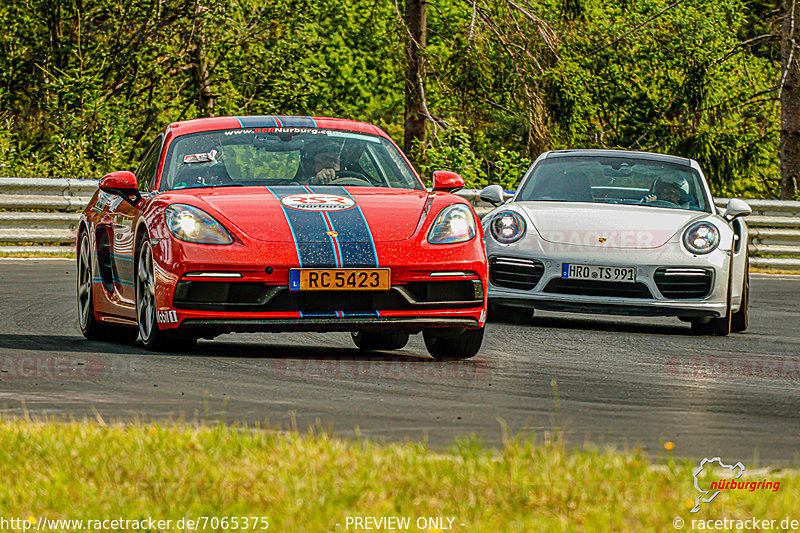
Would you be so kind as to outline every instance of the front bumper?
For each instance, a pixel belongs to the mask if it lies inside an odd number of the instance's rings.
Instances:
[[[378,251],[382,260],[379,267],[391,269],[391,289],[387,291],[289,291],[289,269],[298,268],[294,244],[249,242],[246,246],[237,245],[214,247],[178,243],[165,239],[158,243],[160,248],[156,254],[156,300],[160,329],[179,329],[211,334],[239,331],[351,331],[357,329],[380,328],[403,329],[414,333],[432,327],[465,328],[483,327],[485,323],[488,279],[482,247],[445,247],[425,251],[417,257],[409,251],[409,243],[378,243]],[[194,291],[191,286],[203,288]]]
[[[635,252],[605,252],[601,254],[571,253],[534,256],[514,254],[510,250],[494,249],[490,255],[490,264],[495,257],[506,257],[537,261],[543,267],[540,279],[532,288],[520,289],[497,285],[490,274],[489,304],[525,307],[556,311],[644,316],[676,316],[684,318],[725,317],[727,309],[728,273],[730,257],[727,251],[717,250],[703,257],[690,257],[678,248],[668,245],[660,252],[648,254],[646,265],[641,263]],[[593,291],[592,287],[573,290],[562,281],[562,267],[563,263],[628,267],[636,267],[636,290],[620,290],[617,296],[614,290],[602,290],[602,282],[598,282],[593,286],[601,288]],[[675,271],[682,268],[709,273],[708,292],[698,297],[664,297],[666,290],[656,282],[656,271]],[[625,284],[622,289],[633,288],[631,284]]]

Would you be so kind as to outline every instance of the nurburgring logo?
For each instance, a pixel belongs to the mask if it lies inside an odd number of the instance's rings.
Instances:
[[[752,492],[756,490],[766,490],[777,491],[780,487],[780,481],[767,481],[766,479],[759,481],[738,481],[742,476],[747,468],[740,462],[731,465],[723,463],[720,457],[713,457],[711,458],[703,458],[698,467],[693,473],[693,479],[694,487],[699,493],[695,500],[695,506],[689,511],[694,513],[698,512],[701,503],[709,503],[717,497],[722,490],[746,490]],[[700,487],[698,477],[704,470],[706,465],[716,463],[722,468],[729,470],[734,474],[732,478],[722,479],[712,482],[708,490],[705,490]]]
[[[335,211],[349,209],[355,207],[356,203],[352,198],[342,196],[326,194],[295,194],[286,196],[281,199],[281,203],[288,208],[306,211]]]

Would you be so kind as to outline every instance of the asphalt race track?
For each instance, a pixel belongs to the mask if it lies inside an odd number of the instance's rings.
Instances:
[[[644,448],[654,455],[663,455],[662,442],[675,441],[675,454],[696,460],[716,455],[752,466],[800,464],[800,277],[754,275],[752,280],[751,327],[746,333],[720,338],[692,336],[688,325],[673,319],[634,319],[538,312],[533,327],[490,323],[481,353],[471,361],[439,364],[428,357],[419,335],[403,351],[363,354],[353,347],[349,334],[277,334],[225,336],[201,342],[193,353],[149,353],[138,346],[85,341],[78,331],[74,306],[74,261],[1,260],[0,275],[0,413],[10,416],[161,420],[214,420],[267,424],[284,428],[318,426],[348,436],[359,434],[377,439],[426,440],[437,448],[472,434],[490,445],[500,445],[505,432],[534,432],[540,439],[558,429],[570,444],[592,443]]]

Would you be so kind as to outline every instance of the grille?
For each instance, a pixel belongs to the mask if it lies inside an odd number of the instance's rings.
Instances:
[[[543,292],[575,295],[626,298],[652,299],[652,294],[644,283],[609,282],[586,280],[575,280],[556,278],[550,281],[545,288]]]
[[[335,311],[358,312],[436,308],[473,308],[483,304],[483,287],[480,280],[445,281],[412,282],[394,287],[388,291],[291,291],[285,286],[277,286],[254,282],[180,281],[176,287],[173,302],[176,308],[189,310],[263,312],[275,312],[296,311],[315,313]]]
[[[421,281],[409,282],[404,286],[416,302],[468,302],[472,301],[483,300],[483,287],[480,280],[455,280],[451,281]]]
[[[181,309],[208,310],[246,310],[266,303],[280,288],[256,282],[228,282],[206,281],[180,281],[176,287],[173,299],[175,307]]]
[[[711,291],[713,278],[713,273],[710,269],[698,268],[667,268],[663,267],[657,269],[654,274],[654,280],[660,292],[665,298],[674,299],[701,299],[706,297]]]
[[[544,272],[544,266],[542,262],[537,260],[503,257],[491,257],[489,264],[489,270],[491,282],[495,285],[514,289],[527,290],[533,289],[539,282]]]

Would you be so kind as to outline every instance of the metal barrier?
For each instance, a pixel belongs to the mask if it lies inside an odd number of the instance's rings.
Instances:
[[[84,208],[97,188],[97,180],[85,180],[0,177],[0,254],[38,253],[57,254],[73,252],[78,220],[78,212]],[[753,209],[753,214],[746,219],[750,232],[749,248],[755,265],[772,269],[800,271],[800,202],[765,200],[747,200]],[[469,189],[457,193],[472,203],[481,217],[493,208],[479,199],[479,190]],[[721,198],[714,201],[723,209],[728,199]]]

